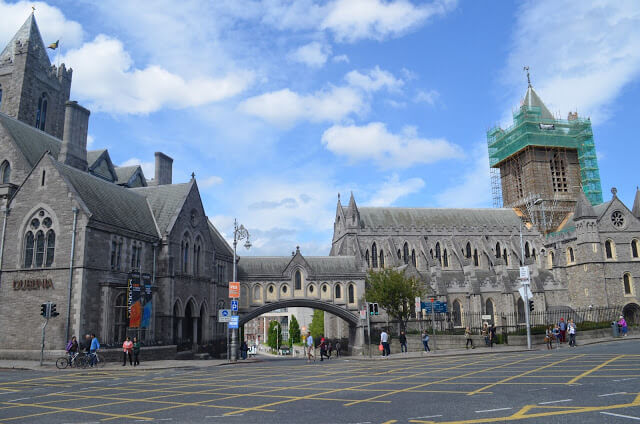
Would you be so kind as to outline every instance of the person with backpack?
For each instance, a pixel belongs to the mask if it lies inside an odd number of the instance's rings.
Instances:
[[[79,350],[79,346],[77,341],[76,336],[72,336],[72,337],[67,344],[65,348],[66,351],[69,356],[69,361],[71,362],[76,355],[78,354]]]
[[[426,330],[424,330],[422,334],[422,340],[425,352],[430,352],[429,343],[428,345],[429,340],[429,336]]]

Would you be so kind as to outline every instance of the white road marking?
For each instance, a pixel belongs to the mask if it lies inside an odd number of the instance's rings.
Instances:
[[[15,402],[17,401],[29,399],[31,397],[27,397],[23,398],[15,399],[7,401],[8,402]]]
[[[513,408],[507,407],[505,408],[501,408],[485,410],[481,410],[475,411],[477,413],[492,412],[498,411],[509,410]]]
[[[606,412],[599,412],[602,414],[618,417],[622,418],[626,418],[634,420],[640,421],[640,417],[637,417],[619,414],[612,413]]]
[[[560,400],[545,402],[540,402],[539,405],[544,405],[557,403],[568,402],[572,401],[574,399],[563,399],[565,400]]]
[[[442,415],[433,415],[429,416],[425,416],[409,418],[407,419],[420,419],[431,418],[442,417]]]
[[[155,419],[158,421],[169,421],[173,419],[174,418],[163,418],[159,419]]]
[[[598,397],[604,397],[616,395],[620,395],[627,394],[626,392],[615,392],[617,393],[613,393],[598,395]]]

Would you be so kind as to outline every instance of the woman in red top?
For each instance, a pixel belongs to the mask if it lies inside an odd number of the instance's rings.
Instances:
[[[133,347],[133,343],[130,339],[128,336],[123,344],[123,366],[126,366],[127,356],[128,356],[130,364],[131,365],[133,365],[132,354]]]

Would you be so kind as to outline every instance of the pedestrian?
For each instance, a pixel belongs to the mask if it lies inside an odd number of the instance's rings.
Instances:
[[[488,323],[484,321],[482,331],[482,335],[485,341],[485,345],[488,347],[490,344],[489,336],[489,332]]]
[[[570,319],[567,328],[567,330],[569,334],[569,346],[571,347],[575,347],[576,345],[576,340],[575,342],[576,334],[576,326],[572,319]]]
[[[495,324],[492,323],[489,329],[490,339],[490,345],[491,349],[493,345],[495,342],[497,345],[496,328]]]
[[[315,350],[314,341],[312,336],[309,332],[308,335],[306,339],[307,347],[307,360],[308,364],[310,362],[312,357],[313,357],[313,361],[315,362],[315,358],[314,351]]]
[[[430,349],[428,344],[429,340],[429,336],[426,330],[424,330],[422,334],[422,340],[425,352],[430,352]]]
[[[401,352],[407,353],[408,352],[407,345],[407,339],[404,331],[401,331],[399,338],[399,342],[401,347]]]
[[[72,337],[67,344],[65,349],[69,357],[69,361],[70,363],[77,354],[79,350],[78,342],[77,341],[76,336],[72,336]]]
[[[628,328],[627,323],[623,316],[621,315],[618,322],[618,326],[620,327],[622,336],[627,336],[627,334]]]
[[[553,334],[556,346],[556,348],[559,348],[560,344],[560,331],[557,323],[556,323],[553,329]]]
[[[138,341],[136,337],[134,337],[133,342],[133,348],[134,362],[134,366],[136,366],[140,364],[139,357],[141,347],[141,343]]]
[[[565,343],[566,341],[566,329],[567,327],[563,317],[562,319],[561,317],[559,324],[558,322],[558,326],[560,331],[560,341],[561,343]]]
[[[380,342],[383,348],[382,351],[382,356],[387,358],[390,354],[389,340],[389,336],[387,332],[383,329],[380,336]]]
[[[245,340],[243,340],[240,347],[241,357],[244,360],[248,359],[247,358],[248,346]]]
[[[85,340],[83,348],[84,352],[88,354],[90,353],[91,343],[92,341],[90,333],[85,335]]]
[[[553,337],[554,339],[553,333],[553,329],[551,325],[545,330],[545,339],[544,339],[548,350],[552,349]]]
[[[126,337],[126,339],[123,343],[123,362],[122,366],[126,366],[127,357],[128,355],[129,361],[131,366],[133,366],[132,352],[133,348],[133,343],[130,338],[131,337]]]
[[[340,340],[337,340],[335,344],[336,358],[339,358],[341,353],[341,344]]]
[[[100,348],[100,344],[98,339],[93,332],[90,336],[91,341],[90,342],[90,347],[89,352],[91,356],[90,359],[90,366],[92,367],[97,364],[98,359],[97,357],[97,353]]]
[[[473,343],[471,331],[469,326],[467,326],[465,330],[466,345],[466,349],[468,349],[470,344],[472,349],[475,349]]]
[[[329,358],[327,354],[327,345],[325,340],[323,336],[322,338],[319,347],[320,349],[321,361],[323,361],[323,357],[327,357],[328,360]]]

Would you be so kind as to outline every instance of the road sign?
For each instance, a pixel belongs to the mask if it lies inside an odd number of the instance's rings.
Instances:
[[[235,329],[239,328],[239,316],[231,316],[229,322],[228,327],[229,325],[229,329]]]
[[[529,299],[533,299],[533,294],[530,289],[528,285],[526,285],[527,294],[527,298]],[[521,286],[518,290],[523,300],[525,297],[525,286]]]
[[[363,309],[359,311],[360,315],[360,319],[362,320],[366,320],[367,316],[367,310],[365,309]]]
[[[231,310],[227,309],[222,309],[218,311],[218,322],[224,323],[225,322],[229,322],[231,317]]]
[[[481,319],[484,321],[490,320],[492,319],[492,315],[481,315]]]
[[[415,297],[415,306],[416,310],[419,310],[421,305],[421,298],[419,297]]]
[[[240,283],[238,282],[229,282],[229,298],[239,298],[240,296]]]
[[[231,303],[231,310],[234,311],[238,311],[238,300],[232,300]]]
[[[432,304],[433,306],[433,310],[437,313],[445,313],[448,311],[447,306],[447,302],[436,301],[432,303],[430,302],[421,302],[421,306],[426,312],[428,314],[432,313]]]
[[[520,274],[520,279],[529,279],[529,270],[528,266],[522,266],[519,268]]]

